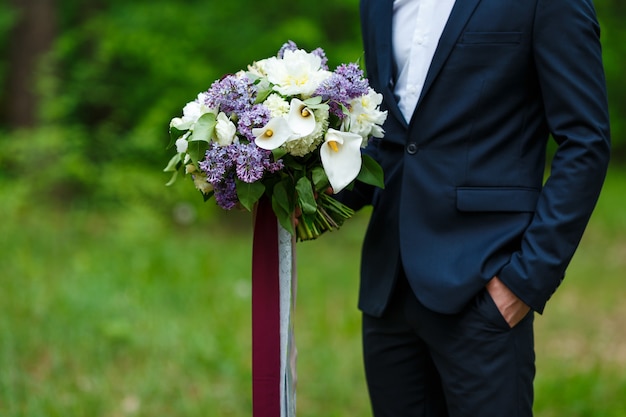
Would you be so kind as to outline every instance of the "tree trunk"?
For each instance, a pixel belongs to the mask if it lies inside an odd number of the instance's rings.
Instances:
[[[56,9],[55,0],[13,0],[12,3],[18,13],[18,19],[12,31],[8,53],[8,62],[5,91],[2,104],[4,124],[9,128],[30,127],[35,126],[38,120],[38,98],[35,88],[38,66],[41,58],[52,46],[56,30]]]

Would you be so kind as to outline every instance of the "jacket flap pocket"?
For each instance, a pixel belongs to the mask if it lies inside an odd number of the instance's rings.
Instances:
[[[536,189],[528,188],[504,187],[459,187],[456,192],[457,196],[457,209],[461,211],[470,212],[486,212],[490,211],[503,212],[534,212],[539,197],[540,191]]]
[[[460,44],[520,44],[522,37],[522,32],[465,32],[461,37],[459,41]]]

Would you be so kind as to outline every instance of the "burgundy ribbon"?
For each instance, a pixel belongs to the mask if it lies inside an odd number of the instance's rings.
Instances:
[[[280,403],[280,299],[279,276],[279,248],[277,220],[268,199],[262,198],[257,206],[254,224],[252,264],[252,365],[253,417],[277,417],[281,416]]]

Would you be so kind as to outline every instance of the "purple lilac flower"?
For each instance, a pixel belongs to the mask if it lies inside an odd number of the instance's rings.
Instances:
[[[369,84],[368,80],[364,78],[363,72],[356,63],[341,64],[335,71],[335,73],[345,78],[349,82],[349,86],[347,92],[351,99],[352,99],[369,94]]]
[[[277,57],[281,59],[284,57],[284,53],[289,50],[290,51],[294,51],[298,49],[296,43],[290,40],[288,42],[284,43],[277,53]]]
[[[321,69],[326,70],[328,70],[328,60],[324,50],[321,48],[317,48],[311,52],[314,55],[318,56],[321,60]]]
[[[207,93],[205,104],[210,107],[219,107],[220,110],[228,114],[234,113],[238,114],[244,111],[254,103],[256,92],[254,88],[253,82],[244,76],[238,76],[230,74],[213,83]]]
[[[285,168],[282,160],[272,162],[272,152],[258,147],[254,142],[247,144],[240,143],[229,146],[228,152],[232,161],[234,161],[235,169],[238,178],[244,182],[251,183],[262,179],[263,175],[267,172],[273,173]]]
[[[248,144],[239,144],[233,147],[229,150],[235,163],[237,177],[241,180],[248,183],[252,183],[261,179],[265,171],[265,160],[266,156],[258,146],[252,142]]]
[[[330,112],[341,119],[345,117],[341,108],[342,105],[347,107],[350,101],[355,98],[368,94],[369,90],[369,84],[367,80],[363,78],[363,73],[356,63],[346,64],[339,66],[335,72],[317,88],[313,95],[317,95],[321,96],[323,100],[329,102]]]
[[[238,127],[237,131],[251,141],[254,141],[255,137],[252,132],[252,128],[259,128],[264,126],[269,122],[271,114],[268,108],[261,104],[257,104],[243,111],[239,115]]]
[[[282,159],[277,160],[272,162],[271,158],[270,157],[272,153],[272,152],[267,150],[263,150],[266,156],[264,160],[264,166],[265,170],[271,173],[274,173],[284,169],[284,164]]]
[[[233,166],[233,162],[227,148],[221,146],[216,143],[212,143],[205,155],[205,159],[198,164],[199,168],[206,173],[208,182],[209,182],[214,186],[218,185],[225,177],[227,173]]]
[[[313,94],[313,96],[321,96],[323,101],[328,101],[330,113],[335,115],[341,119],[345,116],[340,105],[347,106],[350,100],[348,93],[348,81],[343,77],[337,74],[334,74],[322,83]]]
[[[299,49],[296,43],[290,40],[288,42],[284,43],[277,53],[277,57],[281,59],[283,58],[286,51],[294,51]],[[324,70],[328,70],[328,60],[324,50],[321,48],[317,48],[310,53],[317,56],[321,59],[321,63],[320,67]]]
[[[234,175],[230,175],[220,182],[214,185],[214,194],[217,204],[222,208],[226,210],[230,210],[234,208],[239,202],[238,197],[236,191],[236,187]]]

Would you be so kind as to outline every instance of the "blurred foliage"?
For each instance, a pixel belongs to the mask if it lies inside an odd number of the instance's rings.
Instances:
[[[278,2],[282,13],[276,13],[275,8],[257,8],[250,13],[250,2],[238,0],[208,6],[206,1],[190,0],[179,2],[168,0],[126,2],[111,0],[88,18],[73,22],[71,18],[62,29],[55,48],[50,56],[41,77],[42,121],[67,126],[78,125],[88,127],[90,136],[87,154],[90,160],[98,163],[104,160],[138,160],[150,164],[162,161],[162,150],[167,141],[167,126],[170,118],[179,114],[183,105],[225,73],[237,71],[252,61],[275,54],[285,40],[292,39],[304,46],[335,44],[334,50],[359,36],[355,18],[351,29],[336,35],[313,22],[327,20],[320,15],[316,18],[304,7],[293,6],[291,2]],[[347,5],[334,4],[338,18],[348,13]]]
[[[34,78],[39,100],[35,104],[39,122],[35,128],[17,130],[5,123],[0,125],[3,141],[0,153],[0,180],[38,179],[33,191],[55,197],[61,201],[89,199],[100,202],[126,198],[118,194],[124,186],[154,199],[167,192],[142,179],[152,175],[165,183],[168,177],[158,171],[169,159],[167,128],[171,118],[179,115],[183,106],[223,74],[243,69],[251,61],[273,55],[285,41],[292,40],[305,49],[325,48],[332,68],[341,62],[358,61],[362,55],[358,10],[359,0],[319,0],[315,2],[291,2],[280,0],[259,6],[249,0],[232,0],[225,2],[194,0],[138,0],[131,2],[119,0],[47,0],[56,3],[57,16],[53,16],[57,34],[51,51],[42,58]],[[604,53],[611,100],[612,124],[616,154],[626,155],[626,138],[623,118],[626,108],[626,86],[621,80],[626,49],[626,31],[621,23],[626,7],[622,0],[595,0],[603,31]],[[13,41],[10,30],[16,23],[20,11],[0,1],[0,53],[6,55],[8,45]],[[0,82],[4,79],[10,63],[0,59]]]
[[[0,56],[5,57],[7,54],[7,47],[10,41],[9,33],[15,21],[16,15],[16,11],[3,2],[0,2]],[[6,69],[8,64],[6,59],[0,59],[0,80],[4,80]]]
[[[624,80],[624,67],[626,60],[626,29],[622,23],[626,17],[626,3],[622,0],[594,0],[602,31],[601,37],[603,45],[603,55],[608,88],[614,156],[614,159],[622,163],[626,160],[626,84]]]
[[[65,201],[69,198],[96,197],[99,201],[120,188],[102,179],[111,171],[145,168],[147,175],[157,174],[168,160],[168,125],[171,118],[179,115],[183,106],[223,74],[243,69],[254,60],[274,55],[284,42],[291,39],[307,50],[322,46],[326,50],[332,66],[344,61],[357,61],[361,55],[358,15],[358,0],[322,1],[323,7],[318,3],[277,1],[270,7],[257,7],[248,0],[233,0],[226,2],[191,0],[174,2],[170,0],[143,0],[130,2],[118,0],[83,2],[76,0],[57,0],[57,19],[58,33],[52,51],[43,58],[37,73],[39,126],[35,130],[15,131],[5,126],[3,149],[0,153],[0,178],[17,179],[30,173],[38,178],[41,188]],[[9,28],[13,21],[6,5],[0,7],[0,28]],[[0,41],[4,46],[12,40],[5,36]]]
[[[231,212],[222,219],[206,217],[191,225],[166,221],[151,209],[137,204],[114,214],[79,208],[55,210],[40,204],[24,204],[20,190],[0,187],[0,284],[0,417],[234,417],[251,415],[251,307],[250,267],[251,221],[248,213]],[[589,228],[560,290],[552,298],[544,315],[536,317],[536,417],[624,417],[626,413],[626,334],[623,330],[626,314],[624,273],[626,266],[626,213],[623,208],[626,191],[626,170],[612,171]],[[298,417],[371,416],[363,370],[360,339],[361,316],[356,307],[359,253],[369,214],[368,210],[360,212],[337,233],[297,245],[298,270],[295,336],[298,349]]]

